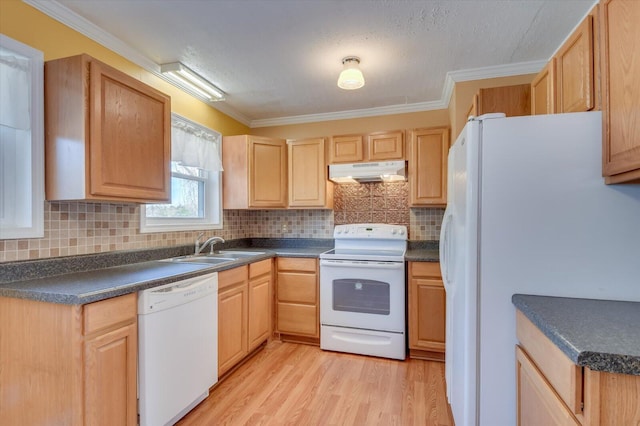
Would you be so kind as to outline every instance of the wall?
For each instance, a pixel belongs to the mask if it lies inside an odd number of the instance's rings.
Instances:
[[[300,139],[318,137],[328,137],[335,135],[366,133],[381,131],[447,126],[449,125],[448,110],[435,110],[402,114],[327,121],[257,128],[251,129],[251,133],[255,135],[287,139]]]

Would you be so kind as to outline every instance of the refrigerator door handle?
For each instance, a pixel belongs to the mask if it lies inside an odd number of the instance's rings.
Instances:
[[[452,215],[448,212],[448,208],[445,212],[445,216],[443,222],[441,230],[441,243],[439,247],[441,266],[441,270],[443,277],[443,283],[445,287],[445,291],[449,286],[449,269],[450,237],[450,233],[449,228],[451,224]]]

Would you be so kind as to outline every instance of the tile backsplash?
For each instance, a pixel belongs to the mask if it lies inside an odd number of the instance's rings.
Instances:
[[[207,231],[207,235],[217,235],[229,240],[252,237],[261,238],[332,238],[333,225],[366,222],[400,224],[408,226],[410,240],[438,240],[444,210],[435,208],[408,208],[408,182],[394,183],[371,183],[348,185],[336,185],[334,195],[334,210],[224,210],[224,229]],[[139,229],[139,206],[134,204],[89,203],[82,202],[45,202],[45,237],[40,239],[0,240],[0,262],[136,249],[192,244],[198,231],[187,231],[140,234]]]

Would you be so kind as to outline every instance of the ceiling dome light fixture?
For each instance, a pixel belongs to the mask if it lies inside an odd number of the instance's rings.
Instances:
[[[365,82],[363,75],[359,68],[360,59],[354,56],[344,57],[342,61],[344,68],[339,77],[337,84],[341,89],[350,90],[358,89],[364,86]]]

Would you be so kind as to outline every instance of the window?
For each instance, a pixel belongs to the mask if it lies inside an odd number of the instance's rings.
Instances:
[[[221,144],[221,134],[184,118],[176,114],[172,114],[172,150],[171,173],[171,204],[152,204],[141,207],[141,233],[191,230],[222,229],[222,195],[221,176],[222,166],[220,158]]]
[[[43,78],[44,62],[43,53],[8,37],[0,33],[0,239],[39,238],[44,237],[44,161]]]

